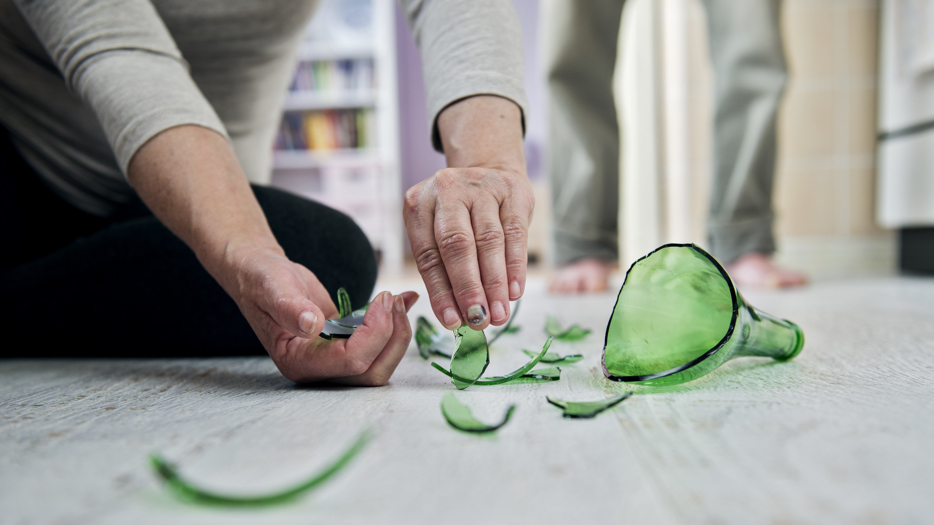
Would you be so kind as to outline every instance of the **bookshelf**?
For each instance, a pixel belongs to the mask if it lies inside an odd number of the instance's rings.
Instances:
[[[398,105],[395,45],[395,21],[392,3],[379,0],[323,0],[308,28],[298,54],[298,60],[289,91],[283,105],[283,115],[274,145],[272,185],[324,203],[349,215],[360,225],[379,255],[382,272],[399,272],[403,264],[404,232],[401,215],[402,195],[398,135]]]

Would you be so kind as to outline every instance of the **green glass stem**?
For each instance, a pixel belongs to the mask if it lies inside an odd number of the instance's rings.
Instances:
[[[670,244],[661,247],[635,262],[628,271],[607,329],[603,358],[604,374],[611,380],[657,385],[680,384],[703,376],[734,357],[747,356],[770,357],[781,362],[795,357],[803,349],[804,337],[802,330],[795,324],[760,311],[748,304],[737,290],[724,268],[709,254],[693,244]]]

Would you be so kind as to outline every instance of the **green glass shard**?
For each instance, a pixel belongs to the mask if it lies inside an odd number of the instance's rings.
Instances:
[[[584,329],[576,324],[565,330],[562,329],[557,319],[551,316],[547,316],[545,330],[548,335],[560,341],[577,341],[582,339],[591,333],[591,329]]]
[[[465,325],[455,331],[455,347],[451,360],[451,369],[453,382],[457,389],[462,390],[468,387],[481,377],[489,364],[489,351],[486,337],[483,331],[476,331]]]
[[[520,328],[513,324],[519,310],[520,301],[517,300],[512,309],[512,314],[505,325],[495,333],[493,337],[489,340],[489,344],[493,344],[500,336],[511,334],[518,332]]]
[[[334,319],[326,320],[323,330],[319,335],[324,338],[329,340],[335,338],[349,338],[357,327],[363,322],[363,318],[369,306],[369,303],[358,310],[352,311],[349,295],[344,288],[339,288],[337,293],[338,297],[338,306],[340,318]]]
[[[241,496],[222,494],[198,487],[180,476],[175,467],[156,454],[150,455],[150,462],[157,475],[163,480],[171,491],[180,499],[189,503],[219,506],[267,506],[281,504],[289,502],[319,486],[341,470],[362,450],[372,437],[372,431],[365,431],[356,440],[338,459],[323,470],[308,480],[291,488],[269,494],[250,496]]]
[[[563,356],[552,352],[548,352],[542,357],[541,362],[549,364],[562,365],[572,364],[578,362],[583,359],[583,354],[575,354]],[[523,350],[524,353],[529,356],[535,356],[536,354],[528,350]]]
[[[337,290],[338,301],[338,305],[339,317],[343,318],[351,315],[352,311],[351,302],[348,293],[345,288],[341,287]]]
[[[733,357],[744,356],[763,356],[782,361],[791,359],[802,350],[805,335],[796,324],[767,314],[749,305],[736,289],[726,271],[711,255],[693,244],[669,244],[661,247],[635,262],[629,269],[607,328],[603,358],[604,375],[613,380],[658,385],[679,384],[705,375]]]
[[[567,401],[556,398],[550,396],[546,396],[547,401],[563,410],[563,416],[567,418],[591,418],[604,411],[620,403],[633,394],[631,392],[598,401],[584,402]]]
[[[523,366],[511,373],[505,376],[493,376],[481,379],[474,379],[468,386],[472,385],[489,386],[498,385],[511,382],[526,375],[538,364],[541,359],[547,352],[552,342],[552,338],[548,338],[541,352]],[[455,385],[462,384],[466,384],[469,380],[465,378],[461,378],[453,369],[449,371],[436,363],[432,362],[432,366],[446,375],[452,378]]]
[[[446,333],[439,333],[434,326],[423,316],[419,316],[416,322],[415,340],[420,354],[424,359],[429,359],[430,355],[436,355],[448,358],[451,358],[454,346],[454,340]]]
[[[515,405],[511,405],[507,410],[502,421],[494,425],[489,425],[481,422],[475,419],[470,409],[459,401],[453,393],[448,392],[442,397],[441,407],[442,413],[449,424],[456,429],[467,432],[478,433],[485,433],[494,431],[500,428],[508,422],[512,415],[515,409]]]
[[[509,384],[513,385],[518,384],[530,384],[551,382],[560,380],[561,369],[556,367],[549,367],[547,368],[541,368],[530,371],[517,378],[510,380]]]

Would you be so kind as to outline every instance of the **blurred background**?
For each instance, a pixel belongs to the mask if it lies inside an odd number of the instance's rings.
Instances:
[[[934,90],[926,90],[934,53],[934,10],[926,0],[784,0],[781,20],[790,78],[779,115],[779,154],[775,198],[778,262],[819,279],[892,274],[902,266],[916,270],[934,270],[915,260],[934,244],[934,189],[928,157]],[[339,208],[357,219],[380,253],[383,276],[415,272],[401,220],[401,198],[406,189],[444,167],[444,157],[431,149],[419,53],[397,4],[388,0],[324,0],[306,35],[275,147],[272,183]],[[701,0],[628,0],[625,10],[615,92],[623,121],[620,228],[621,268],[664,242],[706,243],[705,225],[711,173],[711,154],[713,77],[707,45],[705,14]],[[539,49],[542,38],[539,0],[512,0],[522,25],[529,110],[526,137],[528,171],[536,189],[536,210],[530,236],[530,261],[534,270],[548,271],[551,263],[547,168],[546,90]],[[639,101],[629,108],[621,101]]]

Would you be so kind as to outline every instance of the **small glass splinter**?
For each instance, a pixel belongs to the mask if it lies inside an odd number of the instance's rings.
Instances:
[[[429,359],[430,355],[436,355],[450,359],[454,345],[454,341],[448,333],[439,333],[431,323],[424,316],[419,316],[416,322],[415,340],[420,354],[424,359]]]
[[[507,335],[515,333],[519,331],[519,326],[514,326],[513,323],[518,313],[521,301],[517,300],[512,310],[512,314],[505,325],[500,329],[494,333],[493,337],[489,340],[488,344],[492,345],[495,341],[503,335]]]
[[[588,402],[578,402],[561,400],[550,396],[546,396],[547,401],[563,410],[563,416],[567,418],[591,418],[604,411],[620,403],[632,395],[630,392],[604,400]]]
[[[348,293],[344,287],[340,287],[337,292],[338,300],[338,304],[339,316],[342,318],[349,316],[352,312],[351,302]]]
[[[515,405],[510,405],[505,414],[503,419],[500,423],[493,425],[489,425],[481,422],[475,419],[470,409],[459,401],[453,393],[449,392],[442,397],[441,407],[442,413],[448,423],[456,429],[467,432],[478,433],[485,433],[495,431],[507,423],[511,417],[515,409]]]
[[[551,316],[547,316],[545,330],[548,335],[558,340],[571,342],[581,340],[592,332],[590,329],[582,329],[579,325],[575,324],[564,330],[562,330],[558,320]]]
[[[238,496],[222,494],[197,487],[180,476],[175,467],[156,454],[150,455],[150,462],[157,475],[164,481],[172,492],[183,501],[196,504],[226,506],[267,506],[287,503],[319,486],[345,467],[366,445],[372,437],[372,431],[364,431],[340,458],[310,479],[289,489],[264,495],[248,496]]]
[[[527,375],[532,379],[543,379],[548,381],[555,380],[560,376],[560,369],[548,369],[548,374],[540,373],[536,375],[536,371],[529,373],[539,362],[542,356],[546,354],[552,342],[552,338],[548,338],[541,352],[522,367],[511,373],[505,376],[496,376],[480,379],[474,379],[470,385],[489,386],[503,384],[522,378]],[[433,361],[432,366],[451,378],[456,386],[459,383],[464,384],[469,380],[459,377],[453,370],[449,371],[445,369]],[[554,374],[551,370],[558,370],[558,375]]]
[[[583,359],[583,354],[576,354],[561,356],[555,353],[549,352],[542,357],[541,362],[546,364],[563,365],[572,364],[578,362]],[[536,355],[533,351],[526,350],[522,352],[531,357]]]
[[[467,326],[463,326],[455,331],[455,347],[451,360],[451,370],[453,382],[457,389],[462,390],[472,385],[483,373],[489,364],[489,350],[485,334],[481,331],[473,330]]]

